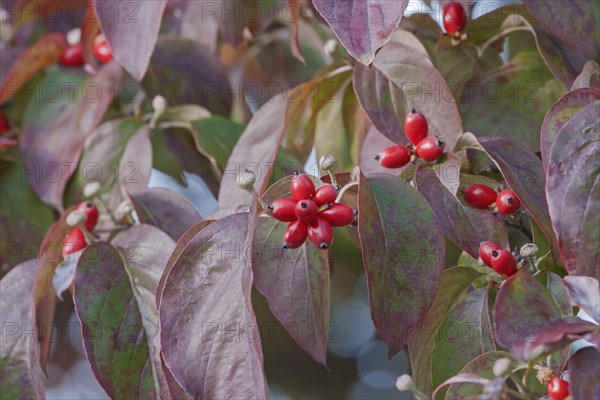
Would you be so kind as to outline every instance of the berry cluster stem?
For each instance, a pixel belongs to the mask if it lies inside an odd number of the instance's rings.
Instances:
[[[354,186],[358,186],[358,182],[350,182],[341,189],[337,197],[335,202],[337,203],[341,201],[342,198],[345,191]]]

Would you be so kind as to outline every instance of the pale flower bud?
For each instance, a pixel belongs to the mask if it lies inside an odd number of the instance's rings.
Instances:
[[[337,47],[338,43],[336,39],[330,39],[326,41],[324,45],[324,51],[327,55],[331,56],[335,51]]]
[[[532,257],[537,254],[539,250],[538,246],[533,243],[527,243],[521,247],[520,252],[520,256],[524,258]]]
[[[396,384],[396,388],[400,391],[408,391],[412,389],[413,387],[413,381],[411,376],[407,374],[405,374],[397,378]]]
[[[87,218],[84,212],[78,210],[74,210],[67,215],[66,220],[65,220],[67,225],[71,227],[75,227],[78,226],[84,222],[85,222],[86,218]]]
[[[101,186],[99,182],[92,182],[87,184],[86,184],[83,189],[83,193],[85,197],[90,198],[94,196],[100,192],[101,188]]]
[[[239,174],[236,181],[239,187],[246,191],[251,192],[253,189],[254,184],[256,180],[256,176],[253,171],[252,171],[248,169],[244,169],[241,174]]]
[[[127,215],[131,213],[133,209],[132,204],[127,200],[123,200],[117,207],[115,211],[115,216],[117,220],[121,220]]]
[[[511,360],[505,357],[496,360],[493,366],[493,372],[494,376],[499,377],[501,377],[507,375],[510,371],[512,364]]]
[[[162,115],[164,112],[167,106],[166,100],[163,96],[159,95],[158,95],[153,98],[152,102],[152,106],[154,110],[155,114]]]
[[[67,32],[66,37],[67,41],[69,45],[75,45],[81,42],[81,30],[80,28],[76,28]]]
[[[331,169],[335,166],[336,162],[336,160],[334,156],[330,154],[324,154],[320,159],[319,164],[320,168],[327,171]]]

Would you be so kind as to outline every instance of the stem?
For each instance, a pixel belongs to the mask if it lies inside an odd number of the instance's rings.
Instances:
[[[527,398],[522,394],[508,387],[505,387],[505,391],[509,393],[510,395],[519,399],[521,399],[526,400]]]
[[[96,195],[95,198],[100,204],[103,209],[104,212],[109,215],[112,221],[117,225],[119,224],[119,221],[117,221],[112,213],[109,208],[105,201],[104,201],[100,195]]]
[[[327,171],[329,175],[331,180],[331,184],[334,185],[338,184],[337,183],[337,181],[335,175],[331,170],[327,170]]]
[[[521,223],[516,223],[509,219],[506,219],[505,222],[508,226],[518,229],[521,232],[527,237],[529,241],[533,242],[533,237],[531,231],[527,228]]]
[[[425,394],[417,388],[414,386],[413,385],[410,389],[410,390],[413,394],[415,399],[420,400],[429,400],[430,398]]]
[[[259,203],[264,210],[268,210],[268,206],[265,201],[264,201],[262,197],[253,187],[252,189],[253,193],[255,193],[257,197],[257,199]]]
[[[535,397],[529,390],[525,385],[515,374],[511,372],[509,376],[518,388],[519,392],[528,397],[525,398],[530,398],[535,399]],[[524,379],[526,379],[527,370],[525,376],[524,374]]]
[[[83,232],[85,239],[88,244],[94,243],[95,239],[95,238],[84,225],[83,223],[78,225],[79,229]]]
[[[346,190],[347,190],[351,187],[356,186],[358,186],[358,182],[350,182],[341,189],[335,201],[336,203],[340,202],[341,199]]]

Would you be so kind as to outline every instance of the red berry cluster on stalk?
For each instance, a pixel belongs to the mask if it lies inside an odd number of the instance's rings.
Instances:
[[[405,146],[399,145],[395,145],[382,150],[375,158],[384,168],[399,168],[408,164],[415,156],[432,163],[436,162],[443,153],[445,144],[437,137],[427,137],[428,129],[428,124],[424,115],[413,108],[410,113],[405,117],[404,125],[405,133],[411,143]]]
[[[63,256],[67,256],[67,255],[83,249],[88,246],[83,230],[77,225],[65,238],[62,249]],[[99,218],[99,212],[97,206],[91,202],[84,202],[79,204],[76,210],[81,212],[86,216],[85,220],[82,224],[85,228],[87,230],[91,232],[95,227]]]
[[[67,67],[79,67],[84,65],[85,61],[83,55],[83,48],[81,43],[74,43],[76,44],[69,45],[63,52],[59,60],[60,64]],[[104,64],[110,61],[113,56],[109,43],[100,34],[96,39],[93,50],[96,58],[100,63]]]
[[[467,204],[474,208],[483,210],[495,204],[496,209],[503,215],[513,215],[519,210],[521,203],[519,199],[513,191],[509,189],[502,190],[498,193],[493,189],[485,185],[479,184],[473,184],[466,188],[464,192],[464,199]]]
[[[563,379],[557,377],[553,377],[549,382],[547,386],[548,396],[553,400],[563,400],[570,395],[569,387],[569,383]]]
[[[332,227],[340,227],[352,224],[358,212],[348,205],[336,202],[340,186],[329,184],[324,185],[315,190],[314,182],[306,175],[296,173],[290,185],[293,198],[279,198],[267,207],[269,213],[275,218],[283,222],[290,222],[283,235],[284,248],[298,248],[308,239],[318,248],[325,250],[331,246],[333,239]]]
[[[508,277],[509,277],[518,272],[517,261],[513,254],[509,251],[501,248],[501,246],[493,242],[484,242],[480,244],[479,255],[484,264],[492,268],[497,272]]]

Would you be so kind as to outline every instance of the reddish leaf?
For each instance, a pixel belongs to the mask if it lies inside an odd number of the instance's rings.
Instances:
[[[600,80],[600,65],[596,61],[590,60],[584,66],[580,74],[576,78],[572,85],[571,90],[588,87],[594,87],[598,88],[600,85],[599,78]]]
[[[567,271],[573,275],[583,275],[600,278],[600,249],[597,245],[600,241],[600,228],[597,218],[600,213],[600,187],[598,157],[600,150],[600,123],[598,116],[600,100],[588,105],[574,115],[560,130],[550,152],[546,185],[546,194],[553,226],[556,233],[561,257]]]
[[[179,383],[195,398],[267,398],[267,389],[263,371],[261,343],[255,316],[250,301],[250,294],[252,283],[252,272],[246,258],[245,249],[249,222],[248,213],[230,215],[215,222],[203,229],[189,242],[173,265],[166,280],[159,311],[160,316],[162,352],[167,365]]]
[[[358,228],[364,265],[368,282],[372,316],[376,329],[383,340],[388,344],[390,357],[398,352],[418,330],[426,315],[433,301],[444,265],[445,250],[444,239],[434,215],[423,196],[402,180],[393,176],[381,174],[365,178],[361,172],[359,180],[359,190],[358,197],[359,219]]]
[[[290,14],[285,14],[292,24],[292,29],[293,31],[290,43],[292,53],[294,57],[304,64],[307,64],[301,52],[300,48],[299,27],[299,23],[301,15],[301,12],[299,0],[287,0],[287,9]]]
[[[570,393],[573,399],[596,399],[600,398],[600,353],[597,348],[587,347],[576,352],[569,361]]]
[[[377,50],[387,43],[398,26],[408,3],[404,2],[391,2],[387,0],[313,0],[313,4],[317,10],[326,20],[350,54],[362,64],[369,65],[375,57]]]
[[[563,284],[567,291],[572,305],[579,307],[598,323],[600,323],[600,286],[597,279],[591,277],[575,276],[566,276],[562,281]]]
[[[562,126],[581,109],[593,101],[600,100],[600,89],[594,88],[583,88],[570,91],[559,99],[548,111],[545,117],[541,128],[540,145],[541,156],[545,172],[547,171],[551,147]]]
[[[367,176],[374,173],[390,173],[392,170],[382,167],[376,159],[375,161],[375,156],[383,149],[394,145],[396,144],[382,134],[375,126],[371,126],[361,145],[360,150],[359,165],[363,173]],[[404,167],[403,169],[393,170],[394,173],[402,171],[409,167]]]
[[[432,399],[435,400],[438,392],[446,386],[453,384],[462,383],[466,383],[482,385],[487,385],[490,381],[490,380],[473,373],[468,373],[462,374],[463,373],[456,375],[444,382],[439,386],[435,390],[432,395]]]
[[[64,35],[57,33],[50,33],[25,50],[15,61],[5,75],[0,87],[0,105],[3,104],[17,93],[20,88],[31,78],[58,59],[67,45]]]
[[[392,42],[383,48],[378,54],[371,68],[356,64],[353,80],[356,93],[363,108],[369,116],[378,130],[395,143],[402,144],[407,142],[403,134],[405,116],[413,107],[422,113],[427,117],[429,128],[429,135],[437,135],[445,141],[448,149],[452,150],[463,130],[461,118],[453,96],[445,81],[426,55],[408,46]]]
[[[162,17],[167,1],[163,0],[145,1],[138,0],[114,1],[109,2],[94,0],[94,4],[97,8],[102,29],[111,47],[115,60],[127,70],[135,79],[140,80],[144,77],[156,44],[161,24]]]
[[[44,390],[38,363],[39,359],[39,352],[35,336],[30,334],[34,323],[34,307],[30,294],[33,288],[37,262],[32,259],[13,268],[0,282],[0,291],[2,295],[0,302],[0,326],[2,326],[2,344],[0,354],[0,370],[2,377],[2,383],[0,387],[0,397],[4,399],[19,398],[44,398]]]

